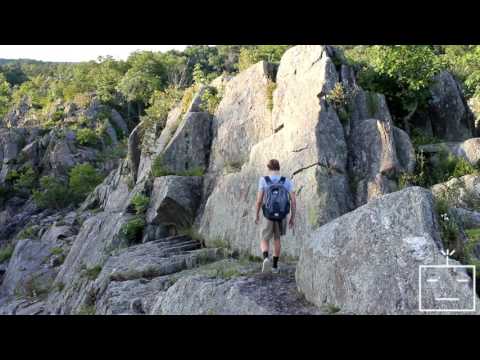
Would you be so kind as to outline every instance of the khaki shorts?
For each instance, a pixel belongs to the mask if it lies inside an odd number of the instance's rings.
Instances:
[[[264,239],[268,241],[272,239],[272,237],[275,239],[280,239],[280,237],[285,235],[286,234],[287,224],[287,220],[286,218],[281,221],[281,223],[272,221],[265,218],[263,218],[262,237],[262,239]]]

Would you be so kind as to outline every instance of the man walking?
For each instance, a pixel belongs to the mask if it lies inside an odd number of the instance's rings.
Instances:
[[[296,204],[296,198],[293,189],[293,182],[289,179],[280,175],[280,165],[278,160],[272,159],[267,163],[268,175],[260,178],[256,202],[256,213],[255,224],[259,225],[260,219],[260,210],[263,209],[264,221],[262,231],[261,250],[264,258],[262,268],[262,272],[267,272],[271,265],[272,273],[279,273],[278,265],[281,249],[281,245],[280,238],[286,234],[287,222],[287,216],[290,212],[289,227],[293,228],[295,222]],[[273,265],[269,262],[269,241],[273,238],[274,240]]]

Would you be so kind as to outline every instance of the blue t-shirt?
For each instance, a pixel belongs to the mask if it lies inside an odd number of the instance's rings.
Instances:
[[[294,187],[293,182],[289,179],[285,177],[286,179],[284,185],[284,186],[290,194],[293,191]],[[259,191],[265,191],[267,187],[267,184],[264,177],[259,178]],[[281,176],[279,175],[269,175],[269,176],[273,183],[277,182],[280,180]]]

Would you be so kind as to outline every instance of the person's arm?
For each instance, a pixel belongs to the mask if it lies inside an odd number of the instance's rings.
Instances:
[[[265,191],[261,190],[257,192],[256,207],[256,211],[255,224],[259,225],[258,224],[260,219],[260,211],[262,206],[263,200],[264,192]]]
[[[291,213],[289,223],[290,228],[292,228],[293,227],[295,222],[296,208],[296,196],[294,191],[293,190],[290,194],[291,202]]]

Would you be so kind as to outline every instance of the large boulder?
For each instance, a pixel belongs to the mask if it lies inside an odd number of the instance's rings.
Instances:
[[[133,180],[136,182],[138,169],[140,161],[141,153],[141,141],[140,130],[143,124],[142,122],[136,126],[133,130],[129,136],[128,141],[128,151],[127,153],[128,165],[133,177]]]
[[[476,175],[466,175],[459,178],[452,178],[446,182],[434,185],[431,189],[433,194],[436,199],[444,199],[450,207],[458,207],[466,209],[475,210],[480,209],[480,176]]]
[[[183,120],[170,141],[161,154],[162,166],[169,172],[180,175],[192,171],[205,171],[208,166],[208,161],[210,152],[211,136],[211,116],[205,112],[191,112],[186,114]]]
[[[4,124],[10,128],[18,127],[22,126],[26,119],[28,113],[31,107],[31,102],[28,97],[24,96],[17,105],[14,106],[5,116],[3,120]]]
[[[274,276],[270,275],[249,273],[243,274],[239,271],[238,275],[231,278],[224,276],[213,277],[203,274],[187,275],[182,277],[164,292],[160,292],[157,299],[151,309],[151,314],[160,315],[292,315],[321,314],[322,311],[306,301],[296,289],[293,267],[282,268],[282,273]],[[218,273],[230,269],[232,274],[237,271],[231,260],[225,260],[215,264]]]
[[[202,103],[203,99],[202,95],[207,90],[207,86],[201,86],[193,96],[192,100],[185,110],[181,102],[172,108],[169,112],[164,127],[161,127],[159,123],[154,124],[143,131],[140,159],[138,169],[137,182],[143,182],[150,172],[153,161],[165,151],[169,148],[166,157],[171,166],[181,172],[185,171],[185,169],[192,170],[192,162],[188,159],[193,156],[193,167],[197,166],[203,170],[208,166],[209,151],[211,140],[211,118],[209,114],[204,112]],[[183,164],[179,161],[175,161],[175,156],[183,156]],[[188,151],[186,155],[181,154],[182,151]]]
[[[339,73],[339,79],[349,102],[348,108],[349,112],[348,117],[348,123],[346,127],[348,135],[350,135],[352,130],[358,126],[363,126],[362,121],[369,119],[377,119],[388,122],[392,122],[392,118],[384,95],[363,90],[356,82],[355,74],[353,68],[342,63]]]
[[[413,148],[407,137],[403,137],[403,135],[398,128],[396,132],[390,121],[384,120],[369,119],[362,121],[362,125],[353,128],[349,144],[349,171],[356,196],[356,205],[360,206],[373,199],[396,190],[397,185],[395,179],[400,173],[411,170],[415,163]],[[397,150],[407,150],[407,153],[398,152]],[[399,147],[395,139],[400,138]]]
[[[5,128],[7,129],[0,129],[0,183],[4,182],[6,177],[10,171],[14,169],[16,164],[19,153],[24,146],[26,141],[27,133],[24,129],[19,129],[15,128],[11,129]]]
[[[422,276],[422,309],[449,309],[472,308],[472,281],[464,268],[455,271],[437,270],[439,281],[433,286],[426,281],[434,275],[435,268],[420,269],[420,265],[445,265],[445,257],[441,254],[442,246],[431,193],[427,190],[417,187],[411,187],[404,190],[386,195],[381,198],[374,200],[350,213],[332,221],[313,232],[303,246],[296,273],[297,284],[300,291],[304,293],[307,299],[318,306],[332,304],[345,311],[357,314],[419,314],[419,271],[423,271]],[[458,301],[454,304],[435,299],[457,297]],[[457,280],[467,280],[467,284],[462,287],[457,286]],[[460,265],[455,261],[450,259],[450,265]]]
[[[163,176],[154,180],[153,187],[151,194],[151,203],[146,215],[148,223],[153,223],[159,225],[163,224],[166,225],[173,224],[179,228],[191,226],[194,220],[198,206],[200,201],[202,177]]]
[[[114,109],[111,110],[111,115],[110,120],[114,127],[122,133],[117,135],[121,136],[120,135],[126,136],[128,133],[128,128],[127,124],[121,115]]]
[[[419,149],[426,153],[432,154],[434,155],[440,152],[444,151],[457,157],[463,158],[473,165],[476,165],[480,159],[480,138],[472,138],[461,142],[451,142],[432,144],[424,145],[419,147]]]
[[[69,226],[51,226],[42,236],[40,239],[27,239],[19,240],[16,245],[5,274],[5,278],[0,288],[0,296],[11,297],[15,296],[19,297],[30,298],[45,297],[50,290],[52,284],[55,277],[58,272],[58,267],[63,260],[57,256],[62,254],[58,252],[64,245],[62,240],[74,234]]]
[[[293,46],[283,55],[277,74],[277,87],[273,94],[272,123],[277,132],[252,146],[249,159],[240,169],[233,169],[233,173],[222,175],[215,178],[212,192],[202,209],[199,219],[200,231],[208,243],[220,239],[229,243],[233,248],[259,255],[260,228],[254,224],[254,207],[259,177],[265,175],[267,160],[275,158],[280,161],[282,174],[293,178],[298,199],[297,223],[295,235],[289,233],[284,239],[283,244],[285,253],[294,256],[298,255],[302,243],[307,234],[315,228],[349,211],[352,207],[346,168],[347,150],[343,128],[334,110],[326,105],[320,94],[329,92],[339,80],[334,65],[324,46]],[[244,103],[233,103],[229,111],[245,113]],[[230,133],[242,133],[240,129],[244,124],[231,124]],[[213,141],[224,143],[220,138]]]
[[[274,133],[271,117],[271,111],[267,105],[271,99],[275,76],[273,66],[266,62],[262,61],[243,71],[226,83],[224,94],[214,117],[212,126],[214,139],[212,146],[212,153],[210,161],[210,171],[219,171],[226,167],[239,167],[247,161],[252,146],[267,137]]]
[[[468,106],[459,84],[448,71],[443,71],[435,76],[433,84],[430,89],[431,98],[428,103],[426,110],[417,112],[412,118],[412,122],[416,127],[421,127],[429,134],[448,141],[462,141],[474,136],[474,117]]]

